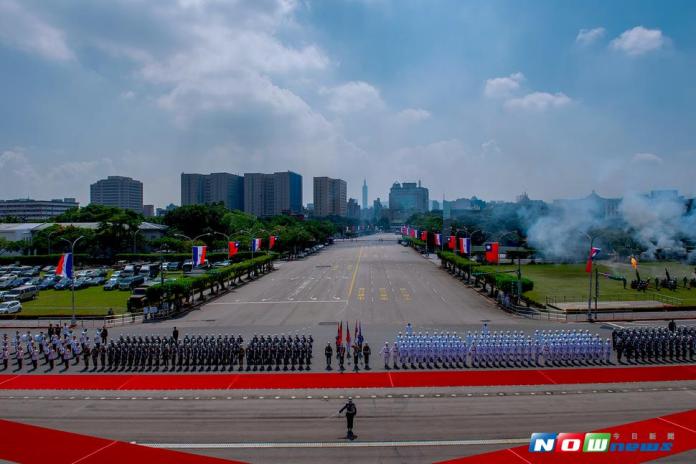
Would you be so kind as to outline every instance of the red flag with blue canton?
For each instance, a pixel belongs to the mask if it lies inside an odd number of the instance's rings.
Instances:
[[[592,273],[592,267],[594,258],[601,252],[601,249],[596,247],[591,247],[589,257],[586,266],[586,272],[590,273],[591,271]]]
[[[499,261],[499,242],[491,242],[485,244],[485,257],[486,261],[493,264],[497,264]]]

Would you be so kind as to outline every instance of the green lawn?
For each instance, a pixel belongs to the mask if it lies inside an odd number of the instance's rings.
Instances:
[[[126,312],[126,304],[131,292],[113,291],[105,291],[100,287],[92,287],[75,291],[76,315],[106,315],[109,308],[112,308],[115,314],[120,314]],[[22,315],[41,316],[50,316],[54,314],[71,314],[72,309],[71,302],[71,290],[58,291],[51,289],[42,291],[35,300],[23,303]]]
[[[522,266],[522,275],[534,281],[534,290],[524,293],[528,297],[544,305],[548,296],[565,297],[579,297],[576,301],[582,301],[588,297],[589,277],[585,270],[585,264],[537,264]],[[679,279],[679,287],[677,291],[673,291],[662,289],[659,293],[666,296],[680,298],[685,306],[696,306],[696,289],[683,289],[681,280],[684,276],[693,277],[694,267],[676,263],[645,263],[640,265],[639,269],[642,279],[658,277],[665,278],[664,268],[668,268],[672,277]],[[611,263],[599,263],[599,271],[614,275],[621,275],[627,278],[627,289],[623,290],[623,282],[606,279],[600,276],[600,301],[619,298],[629,299],[635,295],[638,300],[644,298],[641,292],[630,289],[630,281],[635,278],[635,272],[629,264]],[[503,270],[516,269],[516,265],[499,265],[496,269]],[[647,293],[657,292],[653,283]],[[486,267],[490,271],[493,267]]]

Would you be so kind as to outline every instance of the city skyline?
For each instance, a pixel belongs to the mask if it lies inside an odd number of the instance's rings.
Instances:
[[[675,188],[693,197],[692,164],[696,154],[695,93],[686,91],[696,58],[696,38],[691,32],[694,3],[602,2],[562,6],[546,0],[529,4],[445,1],[429,7],[426,16],[416,2],[358,1],[336,3],[276,1],[223,5],[199,2],[161,3],[56,4],[31,1],[1,0],[0,5],[0,91],[4,104],[0,111],[0,181],[3,197],[74,198],[87,204],[90,180],[119,174],[143,180],[147,203],[178,203],[177,178],[180,172],[257,172],[289,170],[303,174],[303,190],[310,193],[313,176],[339,177],[348,181],[348,197],[360,199],[362,180],[367,179],[371,200],[387,197],[392,182],[424,181],[434,198],[481,197],[509,201],[523,191],[540,200],[581,196],[592,190],[610,198],[634,191]]]

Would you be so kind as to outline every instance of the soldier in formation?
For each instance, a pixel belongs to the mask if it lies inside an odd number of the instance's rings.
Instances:
[[[398,333],[391,349],[386,341],[382,352],[386,369],[394,368],[411,369],[453,368],[470,367],[476,368],[497,367],[552,366],[572,365],[610,364],[612,348],[610,339],[604,340],[586,330],[537,330],[532,334],[526,334],[521,331],[491,331],[486,324],[480,332],[469,332],[463,337],[454,332],[415,332],[408,328],[405,335]]]
[[[667,329],[662,327],[623,328],[614,330],[612,336],[617,357],[617,361],[623,365],[624,361],[630,363],[651,363],[684,362],[693,361],[696,353],[696,328],[674,325]]]

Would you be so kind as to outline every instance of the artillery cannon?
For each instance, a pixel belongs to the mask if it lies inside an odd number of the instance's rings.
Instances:
[[[661,280],[660,283],[660,287],[674,291],[676,291],[678,286],[678,283],[676,279],[672,279],[667,268],[665,268],[665,270],[666,278]]]
[[[631,289],[646,292],[649,286],[649,281],[647,280],[642,280],[639,273],[637,269],[636,270],[636,279],[632,280],[630,284]]]

